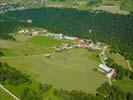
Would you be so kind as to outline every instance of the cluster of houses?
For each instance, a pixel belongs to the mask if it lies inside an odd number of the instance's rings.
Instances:
[[[0,13],[4,13],[8,11],[22,10],[26,9],[27,8],[23,5],[19,3],[0,3]]]
[[[73,37],[65,36],[62,34],[48,34],[48,36],[51,36],[58,39],[65,40],[70,40],[73,42],[70,44],[64,44],[60,46],[56,47],[53,48],[57,49],[61,49],[61,50],[65,49],[78,48],[82,48],[95,49],[102,50],[104,46],[103,44],[99,42],[95,43],[92,43],[94,42],[90,39],[80,39],[77,37]]]
[[[42,29],[38,30],[36,29],[32,29],[24,28],[26,29],[22,29],[17,32],[20,34],[24,34],[33,36],[44,35],[46,34],[43,34],[47,32],[47,30]],[[33,21],[31,20],[27,20],[27,22],[31,23]]]

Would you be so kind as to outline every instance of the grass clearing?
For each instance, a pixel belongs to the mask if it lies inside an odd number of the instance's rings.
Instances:
[[[72,43],[70,41],[66,40],[61,40],[55,39],[51,37],[43,36],[38,36],[34,37],[28,40],[28,42],[32,43],[33,44],[44,46],[47,46],[48,47],[61,45],[63,43]]]
[[[94,68],[98,66],[99,64],[99,62],[98,62],[93,59],[91,59],[91,56],[95,54],[92,52],[90,52],[84,49],[72,49],[67,51],[55,54],[53,57],[54,58],[48,58],[42,55],[34,57],[34,56],[19,57],[13,58],[6,58],[0,59],[4,62],[6,62],[10,65],[24,72],[26,72],[34,78],[35,80],[50,84],[51,84],[56,88],[62,88],[68,90],[73,90],[71,89],[78,90],[79,90],[90,93],[95,93],[97,88],[104,82],[107,81],[106,77],[100,73],[94,71]],[[36,76],[38,77],[35,77]]]
[[[125,91],[133,91],[133,80],[125,79],[122,80],[112,81],[113,85],[119,86],[121,88]]]
[[[91,10],[95,10],[106,11],[107,12],[117,14],[115,13],[120,14],[128,15],[129,13],[129,11],[123,10],[120,9],[120,6],[116,6],[112,5],[114,6],[104,5],[102,5],[98,7],[95,7]]]
[[[111,53],[112,54],[107,53],[106,55],[112,59],[113,59],[115,63],[122,66],[123,68],[128,69],[129,69],[128,66],[127,62],[125,58],[119,54]]]
[[[129,60],[131,61],[129,61],[132,69],[133,69],[133,61]]]
[[[0,88],[0,100],[14,100],[14,98],[12,97],[3,90]]]
[[[5,55],[6,56],[20,56],[29,55],[44,54],[53,52],[55,50],[51,47],[61,45],[63,43],[71,43],[71,41],[65,40],[61,40],[55,39],[51,37],[41,36],[35,36],[24,42],[23,40],[23,42],[13,41],[4,40],[0,40],[0,43],[3,45],[0,45],[0,51],[2,51]]]

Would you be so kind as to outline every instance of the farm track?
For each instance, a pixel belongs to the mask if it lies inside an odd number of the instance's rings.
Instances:
[[[55,52],[47,54],[43,54],[34,55],[22,56],[8,56],[0,57],[1,58],[20,58],[27,57],[31,57],[44,56],[49,56],[55,54]]]
[[[2,89],[11,96],[16,100],[20,100],[20,99],[8,90],[2,85],[0,83],[0,88]]]

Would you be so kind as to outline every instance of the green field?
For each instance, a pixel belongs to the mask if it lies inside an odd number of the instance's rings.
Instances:
[[[2,44],[0,48],[2,48],[0,50],[4,52],[5,56],[6,57],[0,58],[0,61],[5,62],[6,62],[11,66],[26,73],[31,76],[31,80],[34,82],[30,85],[26,84],[15,86],[14,86],[7,84],[3,84],[6,88],[17,96],[20,97],[21,92],[22,92],[25,87],[29,87],[37,91],[38,91],[38,82],[46,83],[48,84],[52,84],[54,88],[51,89],[51,90],[44,94],[44,98],[53,98],[54,100],[58,100],[58,99],[53,93],[53,89],[56,88],[58,89],[61,88],[65,90],[76,90],[85,92],[90,93],[96,93],[96,89],[104,82],[108,81],[108,80],[105,75],[103,75],[100,73],[95,71],[94,68],[97,68],[98,66],[101,62],[99,58],[97,56],[100,52],[96,50],[90,50],[79,48],[72,49],[63,51],[64,52],[58,52],[54,54],[50,57],[47,57],[42,54],[49,53],[50,53],[54,51],[51,47],[55,46],[60,45],[63,43],[71,43],[71,41],[62,40],[58,40],[50,37],[40,36],[35,36],[37,37],[32,37],[25,41],[19,41],[0,40]],[[128,68],[127,63],[123,56],[116,54],[112,53],[112,54],[107,53],[106,55],[114,60],[117,64],[121,65],[125,68]],[[113,85],[115,85],[119,86],[124,90],[133,90],[133,88],[131,85],[133,82],[130,80],[123,80],[121,81],[113,81]],[[0,97],[4,97],[3,95]],[[25,56],[23,55],[28,54]]]
[[[115,63],[122,66],[123,68],[128,69],[129,69],[128,66],[127,62],[124,57],[119,54],[113,53],[110,54],[110,53],[105,54],[112,59],[113,59]]]
[[[28,40],[28,42],[29,42],[33,44],[40,45],[46,47],[58,46],[64,43],[72,43],[70,41],[66,40],[58,40],[51,37],[39,36],[35,36],[37,37],[34,37]]]
[[[0,88],[0,100],[14,100],[14,98],[9,95],[4,91]]]
[[[133,61],[130,60],[130,64],[133,70]]]
[[[35,56],[17,57],[9,57],[1,59],[2,61],[7,62],[12,66],[22,71],[26,72],[34,78],[32,79],[50,84],[57,88],[62,88],[68,90],[72,90],[72,89],[84,91],[84,92],[95,93],[97,88],[104,82],[107,81],[106,77],[100,73],[99,72],[95,72],[94,69],[95,68],[98,66],[99,62],[98,62],[92,58],[92,55],[96,54],[95,53],[88,51],[84,49],[72,49],[67,51],[53,55],[53,58],[48,58],[42,55]],[[98,59],[97,57],[94,59]]]
[[[113,85],[119,86],[121,88],[125,91],[133,91],[133,85],[132,87],[133,83],[133,80],[126,79],[122,79],[124,80],[112,81],[113,83]]]
[[[62,44],[63,43],[71,43],[71,41],[63,40],[58,40],[50,37],[40,36],[35,36],[37,37],[33,37],[28,40],[22,42],[14,41],[0,40],[0,51],[2,51],[5,55],[6,56],[19,56],[30,55],[43,54],[50,53],[54,51],[53,46],[57,46]]]

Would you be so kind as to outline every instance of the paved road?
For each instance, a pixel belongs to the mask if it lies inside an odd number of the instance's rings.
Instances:
[[[11,96],[16,100],[21,100],[17,97],[12,93],[8,90],[2,85],[0,83],[0,88],[2,89]]]

